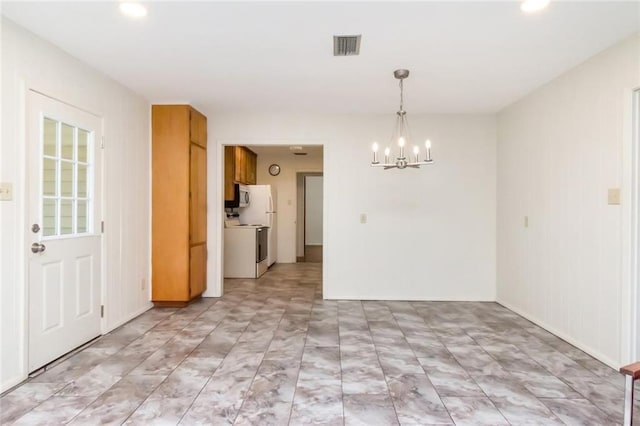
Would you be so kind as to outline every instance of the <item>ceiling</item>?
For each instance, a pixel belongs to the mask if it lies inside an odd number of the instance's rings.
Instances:
[[[355,2],[351,3],[299,2],[147,2],[148,17],[135,21],[120,15],[117,2],[2,2],[2,14],[156,103],[187,102],[208,112],[272,111],[326,113],[388,113],[397,110],[400,92],[391,72],[398,68],[408,68],[412,74],[405,83],[405,108],[411,113],[494,113],[553,78],[640,29],[640,2],[553,2],[547,10],[529,16],[521,13],[518,2]],[[362,34],[361,55],[352,57],[332,57],[332,35]]]

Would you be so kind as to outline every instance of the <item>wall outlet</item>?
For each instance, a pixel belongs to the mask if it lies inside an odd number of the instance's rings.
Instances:
[[[8,182],[0,182],[0,201],[11,201],[13,198],[13,192],[12,183]]]
[[[361,214],[360,215],[360,223],[362,224],[366,224],[367,222],[367,214],[363,213]]]
[[[608,189],[608,204],[611,205],[618,205],[621,203],[620,200],[620,188],[612,188]]]

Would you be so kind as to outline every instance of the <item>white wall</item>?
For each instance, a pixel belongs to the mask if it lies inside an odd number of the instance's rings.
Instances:
[[[624,296],[630,285],[623,278],[621,263],[623,243],[622,226],[624,206],[607,204],[607,189],[623,187],[623,149],[628,142],[624,128],[631,125],[625,117],[630,106],[630,90],[640,85],[639,40],[636,36],[601,53],[549,83],[500,113],[498,124],[498,261],[497,300],[613,366],[619,366],[625,357],[621,349],[629,339],[624,330],[630,321]],[[529,216],[529,228],[524,228],[524,216]]]
[[[322,245],[323,225],[322,218],[323,180],[322,176],[305,176],[305,245]]]
[[[436,165],[418,170],[382,170],[369,167],[371,140],[386,141],[393,128],[395,115],[365,115],[221,114],[209,113],[211,143],[217,145],[217,153],[221,152],[220,144],[270,145],[275,144],[324,144],[324,233],[323,274],[326,298],[413,300],[495,300],[495,158],[495,116],[413,116],[409,113],[413,135],[421,139],[431,137]],[[209,210],[209,219],[219,251],[222,203],[220,177],[212,172],[209,183],[217,188],[218,207]],[[210,295],[219,291],[220,268],[218,259],[209,284]],[[368,214],[368,224],[359,224],[360,213]],[[291,246],[295,249],[295,238],[291,235]],[[295,180],[292,180],[292,195],[295,190]]]
[[[257,183],[271,185],[277,192],[277,212],[278,217],[277,234],[277,263],[296,263],[296,238],[297,232],[296,228],[297,214],[296,173],[301,172],[322,172],[323,166],[322,157],[318,155],[296,156],[290,153],[282,153],[274,149],[274,152],[259,153],[257,160]],[[270,164],[279,164],[282,172],[276,176],[272,176],[267,172]]]
[[[149,200],[150,147],[149,140],[149,104],[146,100],[78,61],[57,48],[2,18],[2,141],[0,145],[0,181],[14,183],[14,200],[0,202],[0,303],[1,315],[0,392],[26,378],[24,337],[26,319],[25,260],[27,249],[25,244],[26,174],[25,166],[26,158],[24,131],[26,89],[33,89],[103,117],[106,146],[104,153],[105,193],[104,204],[106,261],[103,265],[106,271],[107,298],[104,302],[106,312],[106,331],[111,329],[149,308],[149,223],[150,219]]]

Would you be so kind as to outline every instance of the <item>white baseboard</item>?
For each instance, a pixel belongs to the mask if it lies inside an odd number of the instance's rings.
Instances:
[[[596,350],[590,347],[541,320],[533,315],[522,310],[498,298],[495,302],[521,316],[539,326],[583,351],[617,371],[620,367],[621,363],[608,357]]]
[[[0,385],[0,394],[1,394],[7,391],[26,380],[28,376],[26,375],[24,376],[15,376],[12,378],[2,382]]]
[[[108,333],[130,321],[152,308],[153,308],[153,305],[150,301],[147,305],[128,315],[116,323],[112,325],[106,327],[106,328],[102,333],[103,335]]]

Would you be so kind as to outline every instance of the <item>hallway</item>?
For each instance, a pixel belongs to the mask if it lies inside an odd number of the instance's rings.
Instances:
[[[1,424],[186,424],[338,424],[519,424],[525,421],[536,424],[611,424],[622,422],[623,380],[617,372],[496,303],[344,301],[324,301],[321,297],[321,263],[278,264],[258,280],[226,280],[223,298],[203,299],[183,309],[152,309],[1,398]]]

